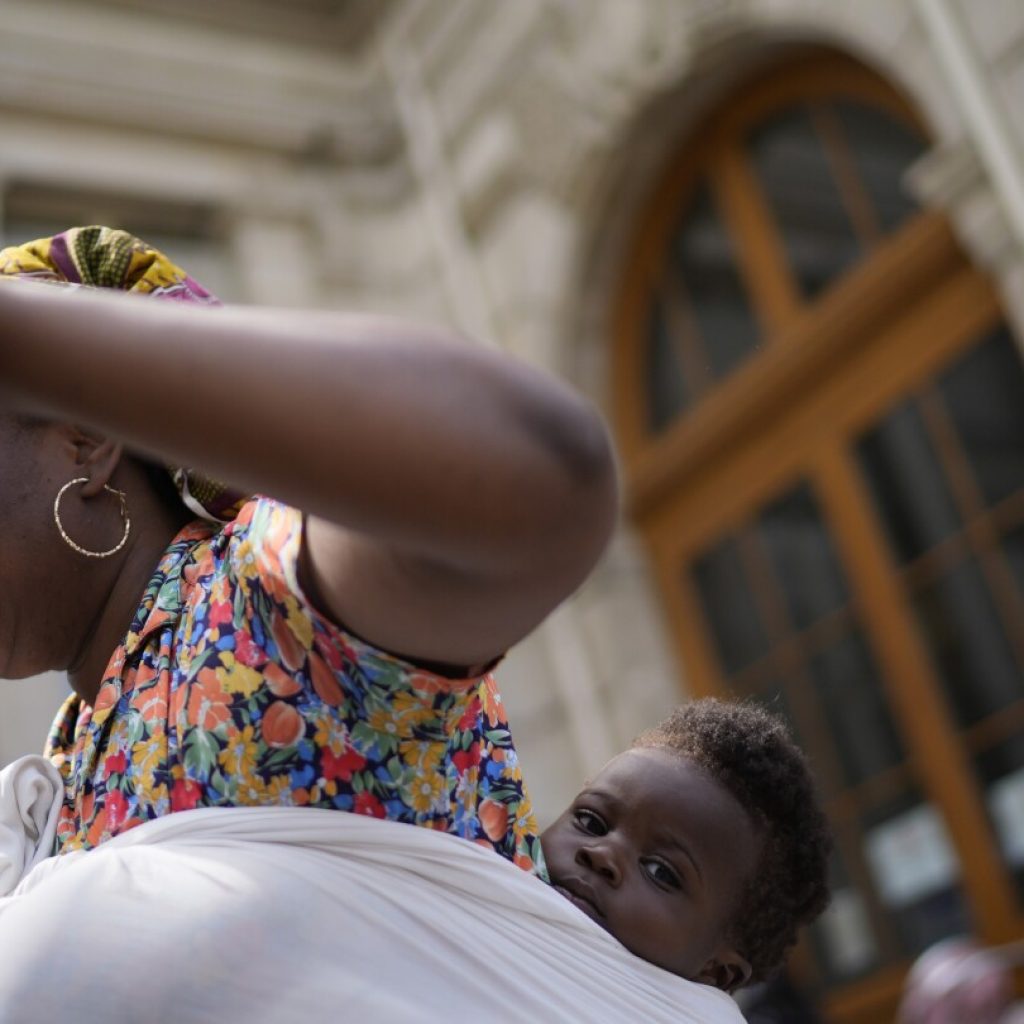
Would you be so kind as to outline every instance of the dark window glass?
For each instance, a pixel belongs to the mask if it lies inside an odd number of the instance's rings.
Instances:
[[[959,519],[949,489],[920,415],[910,402],[898,408],[861,440],[858,446],[860,462],[885,529],[897,557],[902,562],[915,558],[957,530]]]
[[[848,785],[855,785],[904,760],[904,753],[880,686],[880,674],[863,639],[859,634],[851,633],[810,660],[810,671],[826,717],[831,728],[831,733]]]
[[[861,249],[845,209],[823,146],[806,108],[798,105],[756,128],[749,140],[750,157],[767,202],[776,219],[791,269],[805,297],[813,298],[861,257]]]
[[[975,347],[940,378],[940,387],[984,498],[991,505],[1024,488],[1024,370],[1016,343],[1005,326],[1001,326],[982,343]]]
[[[850,100],[836,100],[833,109],[842,126],[847,142],[847,149],[874,208],[880,228],[887,234],[916,212],[917,207],[905,184],[905,170],[925,151],[924,141],[904,123],[881,109]]]
[[[832,896],[829,908],[810,928],[810,939],[827,984],[850,981],[870,971],[879,964],[879,943],[871,921],[867,903],[862,892],[853,884],[843,864],[839,850],[834,853],[830,869],[829,885]]]
[[[672,335],[665,313],[663,301],[657,300],[650,310],[647,339],[648,343],[647,384],[649,420],[652,429],[656,432],[664,430],[689,403],[689,397],[676,342]]]
[[[710,378],[719,379],[727,375],[758,347],[760,332],[738,272],[732,240],[719,215],[706,183],[697,192],[682,221],[671,245],[671,272],[666,279],[666,288],[676,287],[680,290],[697,326]]]
[[[901,798],[876,808],[864,816],[862,824],[865,853],[880,901],[896,930],[901,947],[907,955],[915,956],[940,939],[970,931],[970,921],[960,887],[960,870],[955,851],[939,811],[915,794],[907,793]]]
[[[986,802],[1004,859],[1013,872],[1020,895],[1024,899],[1024,735],[1018,735],[976,758],[976,769],[986,795]]]
[[[960,724],[968,726],[1024,697],[1024,682],[978,567],[972,562],[965,562],[916,595],[914,605],[920,626],[931,652],[935,667]]]
[[[1003,542],[1003,551],[1012,573],[1023,596],[1024,594],[1024,528],[1019,528],[1007,536]]]
[[[733,674],[767,652],[768,644],[744,570],[736,541],[730,538],[699,559],[694,566],[693,573],[706,615],[716,642],[717,651],[726,674]]]
[[[835,557],[830,537],[823,523],[816,503],[808,486],[802,484],[765,509],[758,518],[757,532],[772,565],[777,585],[783,594],[793,625],[800,630],[847,603],[847,596],[843,576]]]

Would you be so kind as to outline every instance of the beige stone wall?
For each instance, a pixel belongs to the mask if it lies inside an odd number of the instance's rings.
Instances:
[[[52,673],[32,679],[19,681],[0,680],[0,766],[26,754],[41,752],[48,727],[69,691],[66,679],[62,674]]]
[[[7,0],[0,31],[0,190],[28,180],[54,192],[77,189],[212,210],[208,249],[232,260],[231,299],[286,304],[383,309],[454,323],[471,335],[559,373],[607,408],[610,389],[608,299],[622,266],[624,238],[634,211],[665,153],[745,71],[799,43],[818,42],[843,47],[889,76],[918,105],[938,144],[914,171],[912,184],[926,201],[947,208],[969,250],[996,274],[1018,322],[1024,325],[1024,171],[1024,8],[1015,0],[857,0],[417,0],[393,0],[370,41],[340,51],[266,28],[271,5],[260,3],[260,35],[138,0]],[[501,677],[541,816],[550,817],[581,779],[685,692],[681,669],[673,660],[643,552],[625,524],[605,560],[576,597],[510,655]],[[939,36],[951,22],[957,30],[952,51]],[[11,755],[13,741],[0,732],[0,759]],[[970,106],[972,96],[987,114],[980,122]]]

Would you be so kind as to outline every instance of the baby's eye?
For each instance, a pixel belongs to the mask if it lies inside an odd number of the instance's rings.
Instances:
[[[658,860],[649,859],[642,862],[643,869],[654,882],[662,888],[671,889],[678,889],[682,888],[681,878],[675,870],[663,862]]]
[[[591,835],[602,836],[606,834],[608,830],[606,824],[600,816],[586,809],[577,809],[574,813],[574,817],[578,826]]]

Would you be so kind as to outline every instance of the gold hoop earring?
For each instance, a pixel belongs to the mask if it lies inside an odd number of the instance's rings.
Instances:
[[[115,554],[123,548],[128,539],[131,528],[131,521],[127,508],[126,493],[104,484],[104,490],[116,496],[119,500],[120,512],[124,525],[124,533],[120,541],[115,547],[103,552],[96,552],[83,548],[70,538],[61,521],[60,514],[60,503],[65,493],[73,486],[90,482],[88,478],[83,477],[74,479],[65,484],[58,493],[54,502],[53,512],[56,525],[59,532],[66,544],[81,555],[92,558],[106,558]]]

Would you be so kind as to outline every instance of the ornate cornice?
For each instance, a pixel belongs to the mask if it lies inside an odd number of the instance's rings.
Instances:
[[[131,9],[63,0],[6,0],[0,34],[0,112],[6,111],[206,140],[328,162],[347,163],[386,163],[402,146],[388,83],[370,66],[354,66],[325,53],[286,42],[273,42],[154,13],[143,3],[125,5]]]

